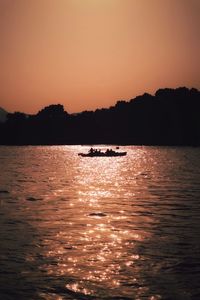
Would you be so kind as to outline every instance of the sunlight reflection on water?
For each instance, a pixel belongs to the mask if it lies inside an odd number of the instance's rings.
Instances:
[[[3,270],[8,281],[10,280],[14,293],[22,299],[87,299],[90,295],[97,299],[115,299],[119,297],[126,299],[191,299],[194,288],[198,291],[197,278],[193,278],[190,268],[183,263],[191,257],[196,262],[199,258],[199,245],[196,241],[198,230],[200,189],[199,184],[199,164],[197,160],[199,149],[186,149],[147,147],[126,147],[127,157],[105,158],[81,158],[77,153],[87,151],[87,147],[72,146],[68,147],[1,147],[0,156],[3,160],[2,169],[4,176],[1,175],[2,190],[7,190],[9,194],[1,193],[1,230]],[[0,282],[7,299],[13,299],[5,282]],[[192,287],[185,284],[189,279]],[[21,288],[16,284],[21,281]],[[27,291],[24,286],[31,287]],[[170,291],[167,286],[173,287]],[[14,278],[15,271],[18,275]]]

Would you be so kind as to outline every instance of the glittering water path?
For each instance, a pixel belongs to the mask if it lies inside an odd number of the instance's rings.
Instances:
[[[78,152],[87,152],[87,147],[74,146],[62,147],[0,147],[0,242],[0,299],[44,299],[48,300],[81,299],[200,299],[200,235],[199,231],[200,219],[200,148],[141,147],[120,147],[129,153],[126,157],[109,157],[84,158],[77,156]]]

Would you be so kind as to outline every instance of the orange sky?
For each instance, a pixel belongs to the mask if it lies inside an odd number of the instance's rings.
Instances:
[[[122,99],[127,100],[145,92],[154,93],[159,87],[174,87],[183,86],[200,88],[200,0],[195,0],[0,0],[0,106],[11,112],[18,111],[29,113],[35,113],[48,104],[59,103],[63,104],[69,113],[111,106],[118,100]]]

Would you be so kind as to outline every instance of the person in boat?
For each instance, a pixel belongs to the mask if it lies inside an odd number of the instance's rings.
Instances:
[[[116,152],[111,149],[107,149],[106,152],[106,154],[114,154],[112,153]]]
[[[95,150],[92,148],[90,148],[89,153],[93,154]]]
[[[97,154],[95,155],[101,154],[101,150],[99,149],[100,150],[91,148],[89,151],[89,154]]]
[[[101,150],[99,149],[95,149],[95,154],[98,154],[96,155],[101,154]]]

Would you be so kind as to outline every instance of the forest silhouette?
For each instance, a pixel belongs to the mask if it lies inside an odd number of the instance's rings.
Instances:
[[[200,146],[200,93],[196,88],[189,89],[185,87],[181,87],[176,89],[167,88],[158,90],[154,96],[146,93],[128,101],[118,101],[115,106],[108,108],[104,108],[93,111],[85,111],[75,114],[70,114],[65,111],[63,105],[59,104],[51,105],[44,108],[34,115],[27,115],[20,112],[8,113],[6,122],[0,122],[0,145],[59,145],[82,144],[108,144],[131,145],[163,145],[186,146]]]

